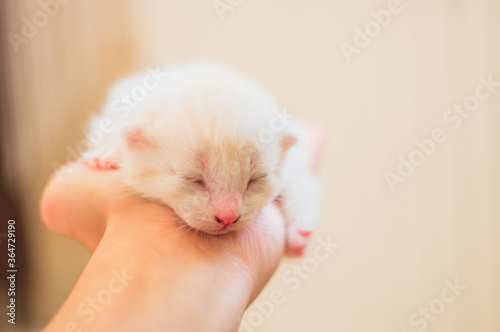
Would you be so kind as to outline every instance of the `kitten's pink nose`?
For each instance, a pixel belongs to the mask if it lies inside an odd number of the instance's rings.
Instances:
[[[238,204],[237,200],[233,198],[225,198],[220,201],[215,207],[215,218],[217,222],[225,226],[237,222],[240,216]]]
[[[225,226],[232,224],[238,221],[239,217],[239,215],[235,217],[226,218],[222,218],[218,216],[215,217],[217,222]]]

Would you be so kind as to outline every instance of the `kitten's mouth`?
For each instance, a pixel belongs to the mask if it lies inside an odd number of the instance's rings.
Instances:
[[[219,235],[231,232],[233,229],[232,225],[227,226],[225,225],[221,225],[220,227],[213,229],[215,228],[196,227],[187,223],[186,224],[194,230],[197,230],[203,232],[207,234],[215,235]]]
[[[227,226],[223,226],[220,228],[214,231],[214,234],[223,234],[231,231],[232,229],[231,225]]]

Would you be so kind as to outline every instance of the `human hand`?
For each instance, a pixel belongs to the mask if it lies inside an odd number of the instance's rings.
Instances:
[[[284,250],[284,222],[278,207],[271,204],[263,209],[263,215],[244,230],[216,236],[202,234],[184,225],[168,207],[146,200],[123,185],[115,172],[95,171],[89,170],[77,164],[73,164],[62,170],[50,180],[41,199],[41,212],[46,225],[53,231],[75,238],[90,250],[93,254],[80,279],[66,302],[48,326],[46,331],[57,330],[72,331],[89,330],[152,331],[168,329],[175,331],[236,331],[246,308],[262,289],[276,268]],[[109,300],[111,282],[116,283],[117,273],[124,287]],[[99,301],[99,295],[108,295],[105,301]]]
[[[245,309],[261,290],[274,271],[282,255],[284,243],[284,223],[277,207],[269,206],[263,210],[263,215],[244,231],[215,236],[209,236],[183,226],[173,212],[167,207],[147,200],[123,186],[116,173],[93,171],[74,165],[52,179],[45,190],[41,203],[42,217],[51,230],[73,237],[86,246],[93,254],[77,285],[66,302],[47,329],[64,329],[68,323],[82,329],[131,331],[142,330],[161,330],[168,326],[171,330],[235,331]],[[105,276],[113,276],[113,271],[124,271],[133,278],[122,291],[99,313],[100,306],[85,305],[87,298],[107,288]],[[86,314],[80,315],[78,307],[96,311],[94,315]]]

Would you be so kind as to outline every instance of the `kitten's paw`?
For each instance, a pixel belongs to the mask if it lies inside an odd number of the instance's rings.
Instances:
[[[307,229],[297,228],[293,228],[288,231],[286,245],[286,254],[290,256],[299,257],[303,255],[307,245],[309,238],[313,231]]]
[[[89,151],[82,155],[80,160],[83,165],[91,169],[98,170],[115,170],[120,168],[121,153],[118,149],[112,148],[102,148],[90,151]]]

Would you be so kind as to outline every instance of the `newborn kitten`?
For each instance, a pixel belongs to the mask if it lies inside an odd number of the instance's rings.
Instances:
[[[177,67],[165,68],[161,80],[150,71],[137,74],[119,82],[112,91],[102,113],[91,121],[91,130],[99,130],[106,120],[110,131],[99,146],[82,155],[82,162],[94,169],[115,169],[121,173],[124,182],[144,196],[166,204],[189,226],[210,234],[219,234],[242,229],[258,217],[262,208],[278,196],[282,202],[287,224],[287,253],[301,256],[317,216],[317,186],[310,169],[302,133],[280,114],[274,102],[257,84],[222,65],[210,62],[201,62]],[[118,106],[118,101],[127,100],[128,107]],[[137,100],[129,100],[135,94]]]

